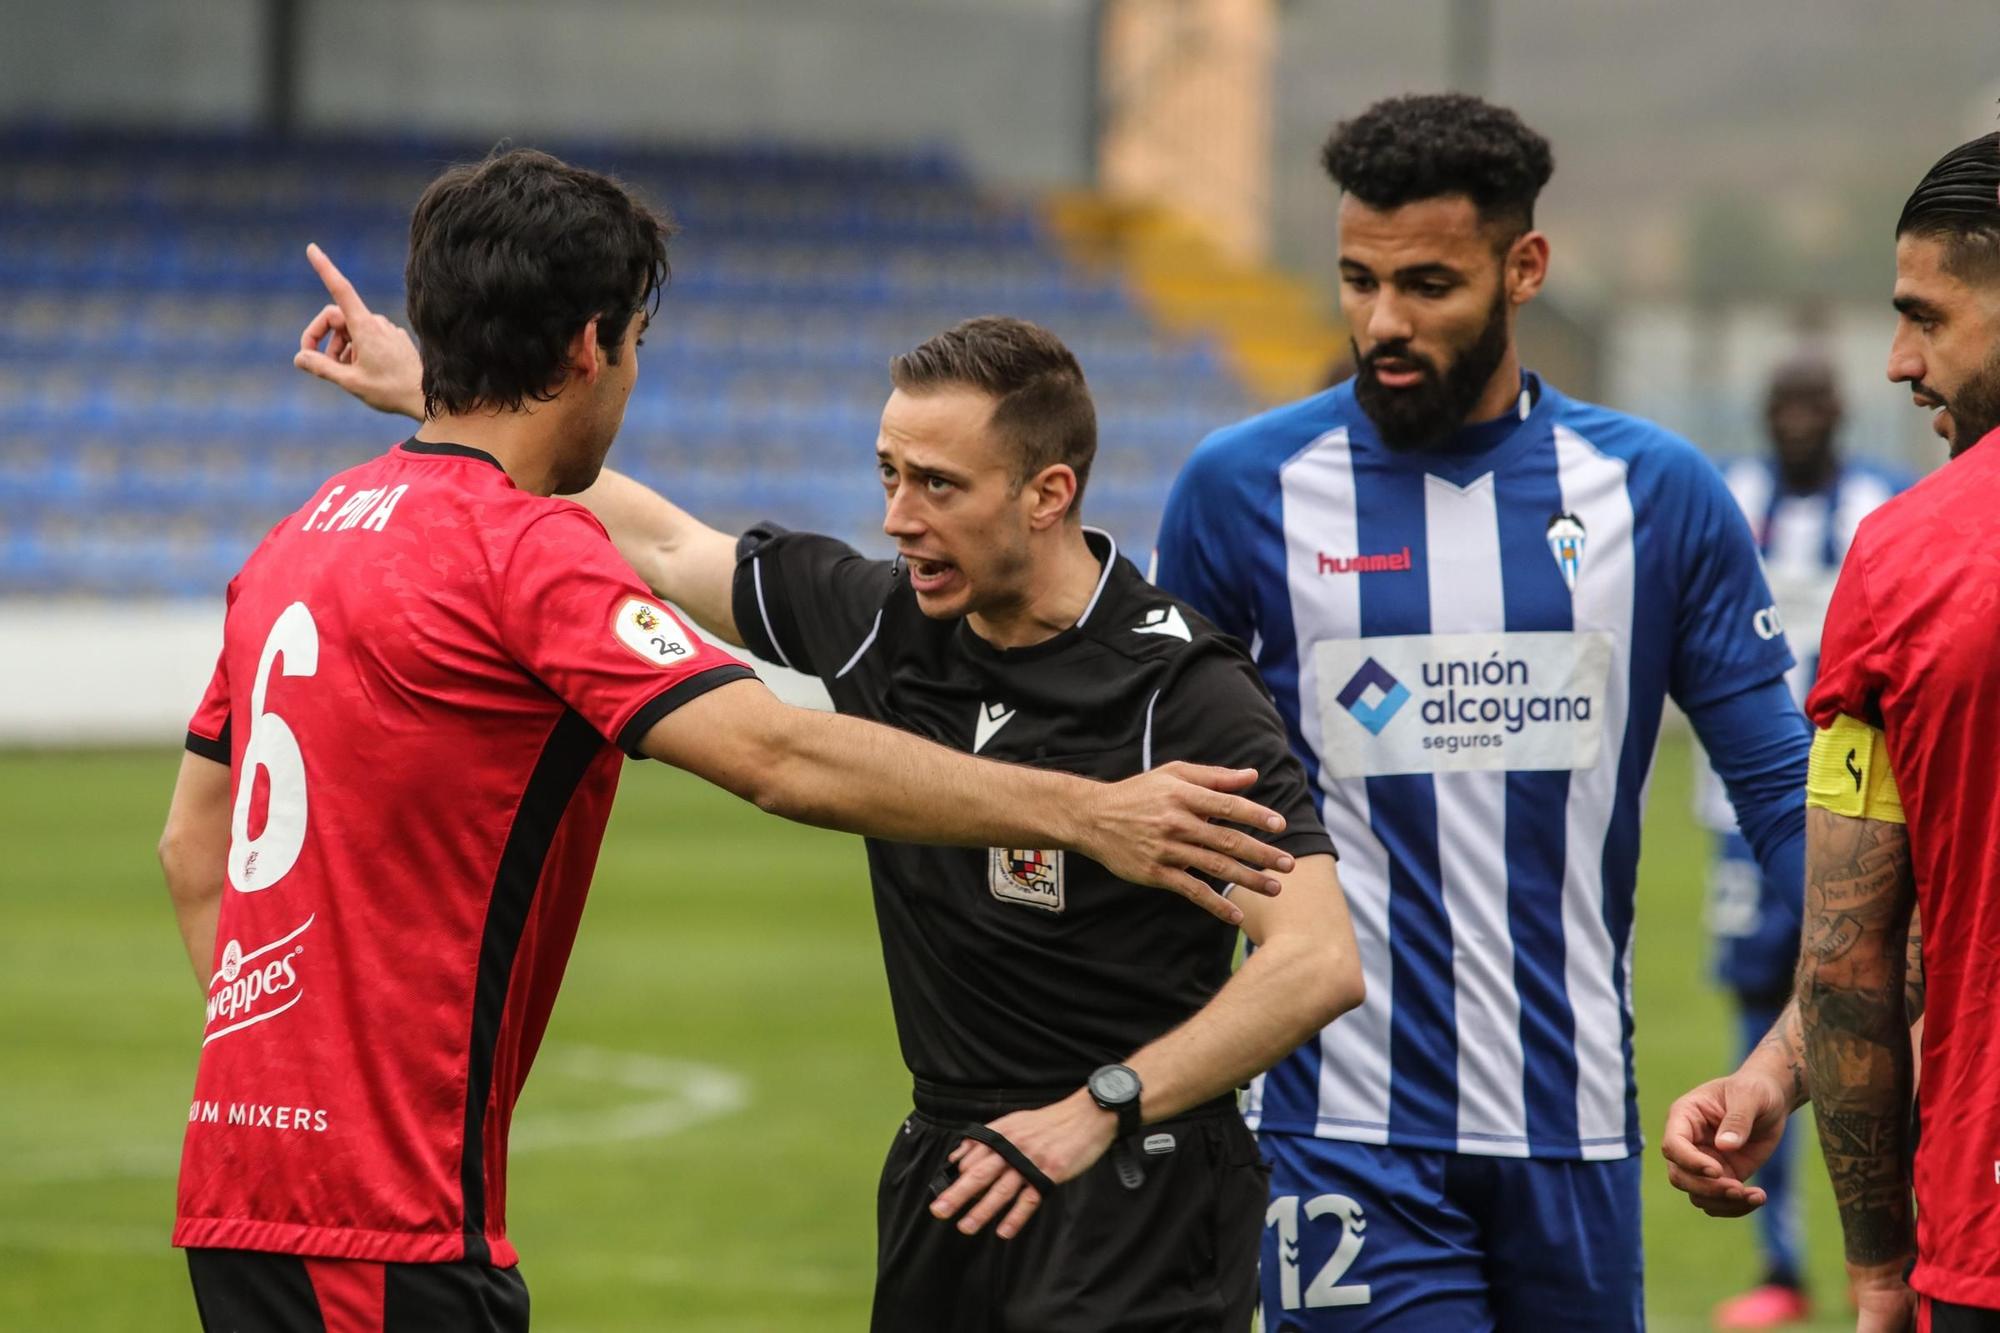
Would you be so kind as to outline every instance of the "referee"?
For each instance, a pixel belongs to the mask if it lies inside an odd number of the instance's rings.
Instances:
[[[1240,901],[1252,951],[1232,976],[1233,931],[1204,913],[1163,906],[1092,861],[1047,848],[956,849],[868,840],[868,855],[898,1036],[914,1081],[914,1108],[893,1140],[880,1182],[874,1330],[1243,1329],[1251,1321],[1266,1190],[1255,1144],[1237,1113],[1233,1090],[1362,999],[1357,953],[1327,839],[1276,709],[1239,646],[1183,604],[1151,587],[1104,533],[1083,526],[1077,509],[1095,451],[1095,409],[1076,358],[1051,334],[1021,320],[971,319],[895,359],[876,454],[897,560],[870,560],[835,539],[763,524],[732,540],[636,483],[609,473],[583,496],[646,581],[720,638],[821,678],[839,711],[888,723],[978,755],[1116,779],[1180,759],[1257,769],[1249,797],[1287,816],[1279,845],[1297,858],[1280,897]],[[408,404],[416,365],[378,320],[359,331],[345,388],[382,407]]]

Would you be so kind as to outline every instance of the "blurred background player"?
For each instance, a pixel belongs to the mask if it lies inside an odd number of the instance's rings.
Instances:
[[[1247,1106],[1274,1175],[1262,1281],[1267,1330],[1410,1328],[1640,1329],[1642,1320],[1637,1111],[1629,991],[1640,804],[1666,697],[1672,694],[1714,754],[1745,834],[1768,875],[1799,882],[1806,727],[1783,679],[1792,664],[1746,527],[1718,472],[1690,446],[1654,424],[1569,399],[1520,364],[1514,320],[1547,276],[1549,243],[1533,226],[1534,202],[1554,167],[1548,143],[1509,111],[1463,95],[1391,98],[1336,128],[1323,153],[1340,197],[1339,288],[1359,371],[1351,382],[1221,431],[1199,447],[1174,486],[1160,534],[1159,582],[1253,646],[1336,837],[1369,991],[1365,1005],[1253,1084]]]
[[[183,1247],[207,1328],[525,1329],[529,1296],[504,1219],[509,1122],[562,981],[625,753],[666,761],[787,817],[896,838],[1052,846],[1092,856],[1131,881],[1178,887],[1237,919],[1186,867],[1276,891],[1275,881],[1240,860],[1292,863],[1243,832],[1206,823],[1196,809],[1266,829],[1282,822],[1250,801],[1184,782],[1176,772],[1241,786],[1248,776],[1173,764],[1120,785],[978,760],[892,729],[781,704],[731,655],[694,637],[637,579],[585,508],[555,497],[591,486],[623,420],[653,302],[666,278],[667,224],[615,181],[536,152],[514,151],[444,172],[423,194],[410,221],[410,318],[431,351],[419,387],[426,418],[414,438],[327,481],[273,529],[229,586],[223,650],[188,737],[159,853],[190,961],[209,996],[193,1105],[187,1120],[173,1243]]]
[[[1723,468],[1725,480],[1751,526],[1784,630],[1797,660],[1786,681],[1801,706],[1817,669],[1819,632],[1843,557],[1861,519],[1908,483],[1883,469],[1846,459],[1838,444],[1843,405],[1833,365],[1822,355],[1807,352],[1782,363],[1771,375],[1765,403],[1766,456],[1736,460]],[[1716,837],[1707,918],[1714,939],[1713,970],[1737,1007],[1741,1059],[1769,1032],[1791,995],[1798,950],[1802,884],[1767,878],[1737,826],[1724,789],[1705,764],[1697,776],[1697,812]],[[1752,1289],[1721,1303],[1713,1314],[1718,1329],[1755,1329],[1803,1320],[1811,1312],[1803,1280],[1802,1198],[1792,1187],[1794,1137],[1788,1134],[1758,1176],[1769,1202],[1758,1218],[1763,1275]]]
[[[1933,166],[1909,197],[1896,226],[1895,330],[1887,371],[1931,417],[1954,462],[1883,506],[1858,531],[1823,627],[1821,672],[1807,705],[1818,732],[1813,746],[1803,940],[1794,1002],[1736,1073],[1698,1087],[1674,1102],[1661,1143],[1672,1182],[1708,1213],[1733,1217],[1766,1204],[1768,1192],[1753,1183],[1792,1111],[1810,1098],[1841,1218],[1848,1268],[1865,1333],[1920,1328],[1937,1333],[2000,1329],[2000,1219],[1988,1146],[2000,1132],[1993,1072],[2000,1064],[1999,988],[1993,968],[1993,840],[1966,832],[1990,827],[1999,780],[1989,739],[2000,718],[1992,677],[1999,591],[1992,499],[2000,483],[2000,137],[2000,133],[1962,143]],[[1922,1099],[1908,1029],[1921,1018]]]
[[[1099,865],[1060,852],[994,847],[981,854],[870,839],[869,862],[897,1029],[916,1101],[881,1170],[873,1329],[890,1331],[1246,1328],[1255,1307],[1257,1242],[1267,1199],[1233,1090],[1360,999],[1360,972],[1328,842],[1274,706],[1236,644],[1148,584],[1105,532],[1082,526],[1080,503],[1096,452],[1095,408],[1079,364],[1054,335],[1023,321],[987,316],[962,323],[895,359],[875,457],[897,560],[871,560],[834,538],[760,523],[737,539],[709,527],[638,483],[609,472],[584,496],[646,581],[717,637],[820,678],[839,711],[891,723],[975,754],[1111,777],[1190,757],[1227,758],[1261,774],[1249,794],[1288,817],[1278,844],[1298,856],[1281,899],[1243,904],[1253,956],[1231,977],[1232,934],[1196,916],[1159,914]],[[335,270],[321,262],[338,302],[313,321],[300,365],[385,410],[421,411],[419,355],[401,330],[353,304]]]

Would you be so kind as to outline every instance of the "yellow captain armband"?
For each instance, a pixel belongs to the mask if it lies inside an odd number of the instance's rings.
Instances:
[[[1903,824],[1907,823],[1899,792],[1888,759],[1884,733],[1848,715],[1838,715],[1830,727],[1817,730],[1809,758],[1806,803],[1843,816]]]

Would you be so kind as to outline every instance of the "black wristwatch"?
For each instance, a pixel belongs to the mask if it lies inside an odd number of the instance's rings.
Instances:
[[[1121,1139],[1135,1133],[1142,1127],[1141,1102],[1143,1085],[1135,1071],[1123,1064],[1107,1064],[1094,1071],[1089,1077],[1086,1088],[1096,1105],[1115,1114],[1118,1120],[1118,1134]]]

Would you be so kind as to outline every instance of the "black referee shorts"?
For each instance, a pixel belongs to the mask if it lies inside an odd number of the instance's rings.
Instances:
[[[518,1268],[500,1268],[478,1263],[394,1263],[319,1259],[256,1251],[193,1248],[186,1251],[199,1314],[205,1333],[526,1333],[529,1326],[529,1293]]]
[[[1018,1099],[941,1096],[920,1091],[917,1110],[904,1122],[889,1152],[878,1189],[878,1269],[871,1327],[874,1333],[1216,1333],[1248,1330],[1257,1297],[1257,1265],[1269,1174],[1230,1097],[1143,1129],[1122,1145],[1143,1167],[1143,1182],[1131,1189],[1120,1179],[1114,1149],[1079,1178],[1059,1186],[1012,1241],[997,1240],[992,1223],[971,1238],[930,1214],[933,1187],[968,1122],[985,1122],[1023,1106]]]

